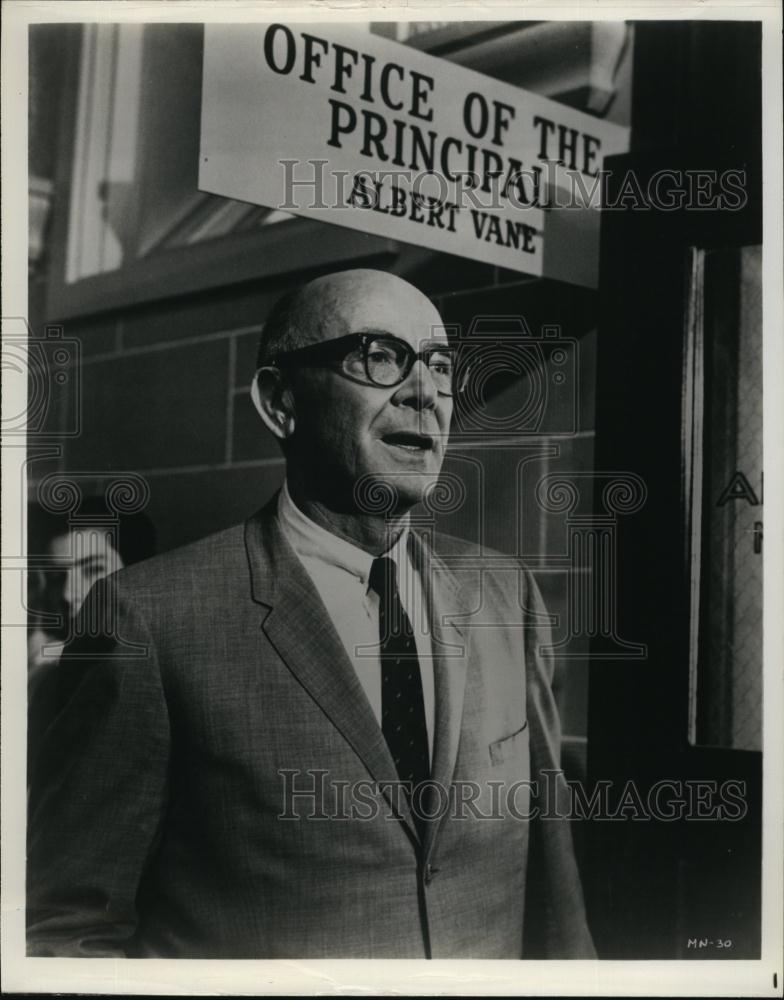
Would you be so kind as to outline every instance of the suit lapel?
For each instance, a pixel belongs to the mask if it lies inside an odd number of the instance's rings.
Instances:
[[[388,787],[398,780],[396,769],[382,732],[343,644],[312,581],[281,532],[277,520],[277,495],[264,509],[246,522],[245,538],[250,570],[253,600],[269,609],[261,624],[263,631],[289,669],[351,746],[375,781],[379,782],[387,800],[413,834],[415,829],[406,801],[397,802]]]
[[[471,610],[466,601],[465,594],[454,574],[435,554],[425,538],[412,532],[412,553],[419,571],[430,616],[436,705],[432,780],[448,794],[453,778],[462,725],[465,685],[472,654],[471,634],[469,630],[455,625],[449,620],[460,615],[467,616]],[[441,822],[432,822],[428,826],[425,842],[425,858],[430,853]]]

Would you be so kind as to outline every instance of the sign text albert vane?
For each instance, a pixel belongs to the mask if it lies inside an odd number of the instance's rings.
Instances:
[[[206,191],[531,274],[554,277],[588,286],[595,285],[598,263],[598,213],[601,191],[598,175],[605,156],[627,151],[629,130],[349,25],[217,25],[206,25],[199,186]]]

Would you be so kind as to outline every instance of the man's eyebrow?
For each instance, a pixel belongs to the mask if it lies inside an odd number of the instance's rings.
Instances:
[[[354,334],[367,334],[372,336],[385,337],[389,337],[396,340],[404,340],[400,336],[384,329],[371,327],[363,327],[354,331]],[[422,336],[420,340],[424,342],[443,343],[446,347],[448,344],[448,340],[444,339],[444,336],[438,337],[439,330],[430,330],[430,336]]]
[[[73,566],[84,567],[94,565],[100,565],[105,564],[106,560],[104,556],[100,555],[98,556],[86,556],[76,560],[74,560]]]
[[[361,327],[354,331],[355,334],[366,334],[374,336],[380,336],[391,337],[394,339],[402,339],[400,337],[385,329],[372,327]]]

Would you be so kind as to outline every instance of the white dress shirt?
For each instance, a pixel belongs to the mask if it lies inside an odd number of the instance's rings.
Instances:
[[[329,532],[309,518],[293,503],[285,480],[279,498],[279,518],[283,533],[315,585],[351,661],[377,720],[381,726],[381,666],[379,652],[379,597],[369,587],[369,577],[373,556],[347,541]],[[412,564],[408,550],[409,529],[407,523],[394,545],[384,555],[396,562],[400,600],[412,626],[420,665],[429,750],[432,760],[435,702],[432,651],[428,617],[419,575]]]

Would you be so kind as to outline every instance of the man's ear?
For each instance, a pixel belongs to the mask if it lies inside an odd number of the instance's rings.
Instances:
[[[279,440],[286,440],[293,434],[295,423],[294,402],[291,390],[285,386],[280,371],[273,367],[262,367],[256,372],[251,385],[251,397],[255,407],[265,424]]]

